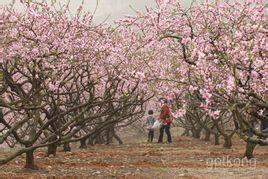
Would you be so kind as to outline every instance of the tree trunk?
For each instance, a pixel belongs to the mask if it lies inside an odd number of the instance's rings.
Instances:
[[[189,137],[190,135],[189,129],[188,131],[186,128],[181,136],[185,136]]]
[[[25,168],[28,169],[37,170],[38,168],[34,163],[34,150],[29,150],[31,151],[27,151],[26,154],[26,161]]]
[[[204,141],[210,141],[211,132],[210,134],[210,132],[206,130],[205,132],[205,136]]]
[[[70,152],[71,150],[71,148],[69,143],[64,143],[63,148],[65,153],[66,152]]]
[[[224,146],[223,144],[224,148],[230,149],[232,146],[232,139],[231,141],[232,137],[230,136],[225,136],[224,139]]]
[[[104,144],[105,142],[105,135],[103,134],[100,136],[101,144]]]
[[[94,145],[94,139],[91,135],[89,138],[88,136],[88,145]]]
[[[95,144],[104,144],[108,141],[105,140],[106,135],[103,131],[102,133],[99,133],[95,138]]]
[[[47,155],[48,158],[51,154],[54,156],[56,156],[56,154],[58,143],[56,142],[51,144],[48,146]],[[53,137],[48,141],[52,142],[58,139],[57,138],[55,135],[54,137]]]
[[[111,131],[109,128],[106,132],[106,141],[107,139],[106,144],[109,144],[113,142],[112,140],[113,136]]]
[[[220,145],[220,135],[214,135],[214,139],[215,141],[214,140],[214,145]]]
[[[48,158],[50,155],[56,156],[57,146],[57,144],[52,144],[48,146],[47,155]]]
[[[113,134],[114,138],[118,141],[120,145],[124,143],[123,142],[119,136],[114,132]]]
[[[95,139],[95,144],[102,144],[101,141],[101,139],[100,134],[96,136]]]
[[[199,139],[200,139],[200,135],[201,131],[195,130],[193,130],[192,133],[194,138]]]
[[[244,156],[245,158],[246,156],[248,160],[249,159],[253,158],[253,153],[255,148],[257,144],[253,143],[249,141],[248,141],[246,146],[246,150]]]
[[[84,138],[80,140],[80,147],[78,147],[84,149],[87,148],[86,141],[86,139],[85,138]]]

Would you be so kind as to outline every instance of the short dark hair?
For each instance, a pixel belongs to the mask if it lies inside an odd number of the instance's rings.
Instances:
[[[149,110],[148,113],[150,115],[154,114],[153,113],[153,110]]]
[[[164,103],[168,103],[168,100],[167,99],[162,97],[163,98],[159,98],[159,101]]]

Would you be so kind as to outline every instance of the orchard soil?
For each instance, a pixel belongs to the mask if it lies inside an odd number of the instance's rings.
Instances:
[[[123,133],[124,144],[119,146],[116,142],[109,145],[100,145],[90,146],[86,149],[80,149],[76,146],[69,152],[64,152],[60,149],[56,157],[45,157],[45,149],[40,149],[35,152],[35,162],[40,170],[29,170],[23,169],[24,163],[24,156],[19,157],[7,164],[0,166],[0,179],[5,178],[56,178],[68,178],[72,179],[89,178],[125,178],[129,179],[144,178],[205,178],[253,178],[268,179],[268,146],[257,146],[254,153],[255,158],[250,161],[242,159],[245,146],[244,142],[235,137],[233,141],[233,145],[232,149],[224,149],[222,145],[216,146],[213,145],[213,139],[207,142],[189,137],[181,137],[179,133],[175,132],[180,130],[173,128],[172,130],[174,139],[172,144],[159,144],[155,142],[151,143],[146,143],[146,134],[135,134],[133,131],[124,136],[125,130]],[[0,158],[13,151],[6,149],[0,148]]]

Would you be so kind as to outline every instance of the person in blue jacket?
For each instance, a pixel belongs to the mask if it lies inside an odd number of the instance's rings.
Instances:
[[[151,127],[154,125],[155,121],[155,119],[153,115],[153,110],[149,110],[148,112],[149,116],[147,118],[146,123],[148,131],[148,142],[152,142],[154,137],[154,129]]]

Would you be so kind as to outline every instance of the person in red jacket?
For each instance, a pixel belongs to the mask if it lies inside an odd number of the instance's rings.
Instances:
[[[160,121],[162,121],[162,126],[160,128],[160,133],[158,141],[158,143],[163,143],[163,140],[164,130],[167,135],[168,141],[170,143],[172,143],[171,133],[170,132],[170,128],[172,120],[171,113],[169,108],[167,99],[162,99],[162,100],[164,104],[162,106],[161,112],[159,118]]]

